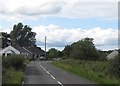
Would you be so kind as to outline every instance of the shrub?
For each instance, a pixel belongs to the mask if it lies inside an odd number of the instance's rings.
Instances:
[[[120,55],[117,56],[113,59],[110,61],[109,73],[113,76],[117,76],[116,77],[120,78]]]
[[[21,55],[10,55],[12,56],[4,57],[3,60],[3,67],[6,67],[7,68],[11,66],[12,67],[18,70],[19,69],[25,69],[22,67],[25,67],[24,63],[25,61],[24,57]]]

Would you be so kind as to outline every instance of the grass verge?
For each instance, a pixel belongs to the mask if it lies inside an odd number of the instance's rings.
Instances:
[[[2,82],[3,86],[12,85],[10,86],[14,85],[17,86],[21,86],[24,76],[24,73],[26,65],[29,63],[24,57],[25,56],[17,55],[10,55],[12,56],[4,57],[3,56],[2,67]]]
[[[17,84],[17,86],[20,86],[22,82],[24,75],[23,71],[19,70],[15,70],[15,69],[11,67],[11,68],[6,69],[6,68],[2,70],[4,71],[3,74],[3,84]]]
[[[81,76],[87,79],[96,82],[94,83],[103,84],[118,84],[118,79],[115,77],[109,75],[108,70],[109,72],[108,66],[109,68],[109,63],[106,61],[83,61],[70,59],[66,59],[66,60],[53,61],[52,64],[57,67],[61,68],[66,71],[70,72],[78,76]]]

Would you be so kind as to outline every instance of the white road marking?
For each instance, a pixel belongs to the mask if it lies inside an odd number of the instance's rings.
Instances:
[[[57,79],[51,74],[39,63],[41,67],[42,67],[45,72],[46,70],[46,73],[50,75],[52,79],[56,80],[58,84],[60,84],[62,86],[64,85],[59,81],[57,81]]]
[[[59,81],[56,82],[62,86],[64,85]]]
[[[55,80],[55,77],[51,75],[50,76]]]
[[[46,70],[47,74],[51,74],[47,71]]]
[[[44,67],[43,69],[46,71],[46,69]]]

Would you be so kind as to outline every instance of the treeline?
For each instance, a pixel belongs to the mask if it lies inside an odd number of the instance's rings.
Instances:
[[[85,38],[73,43],[70,45],[66,45],[63,51],[59,51],[59,50],[53,48],[51,49],[47,52],[47,56],[49,59],[52,58],[64,58],[62,59],[69,58],[73,59],[86,60],[94,60],[92,61],[97,60],[103,60],[101,61],[106,60],[106,56],[112,52],[113,50],[106,51],[98,50],[95,46],[93,42],[93,38],[87,38],[89,37]]]

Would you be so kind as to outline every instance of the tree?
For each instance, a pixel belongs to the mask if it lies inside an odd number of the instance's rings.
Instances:
[[[71,46],[70,45],[66,45],[68,46],[65,46],[64,50],[62,51],[64,56],[69,57],[70,57],[71,50]]]
[[[47,57],[50,58],[57,58],[61,57],[61,52],[54,48],[51,48],[47,53]]]
[[[89,60],[97,60],[99,57],[98,51],[96,49],[94,44],[93,43],[93,38],[86,38],[84,39],[83,39],[80,41],[79,42],[80,47],[79,45],[81,54],[82,59]],[[82,57],[83,56],[85,57]]]
[[[93,43],[93,39],[91,38],[85,38],[77,42],[75,42],[69,46],[66,46],[64,50],[63,51],[65,54],[66,55],[70,57],[71,58],[83,60],[95,60],[99,58],[99,53],[95,47],[95,45]]]
[[[22,23],[18,23],[18,24],[13,26],[13,30],[11,31],[10,36],[11,39],[13,44],[17,44],[21,46],[26,46],[37,45],[35,44],[36,42],[36,38],[35,40],[36,33],[34,32],[32,32],[32,28],[31,28],[27,25],[23,25]]]
[[[9,34],[2,32],[0,33],[1,37],[0,36],[1,43],[0,47],[4,48],[10,45],[10,34]]]

